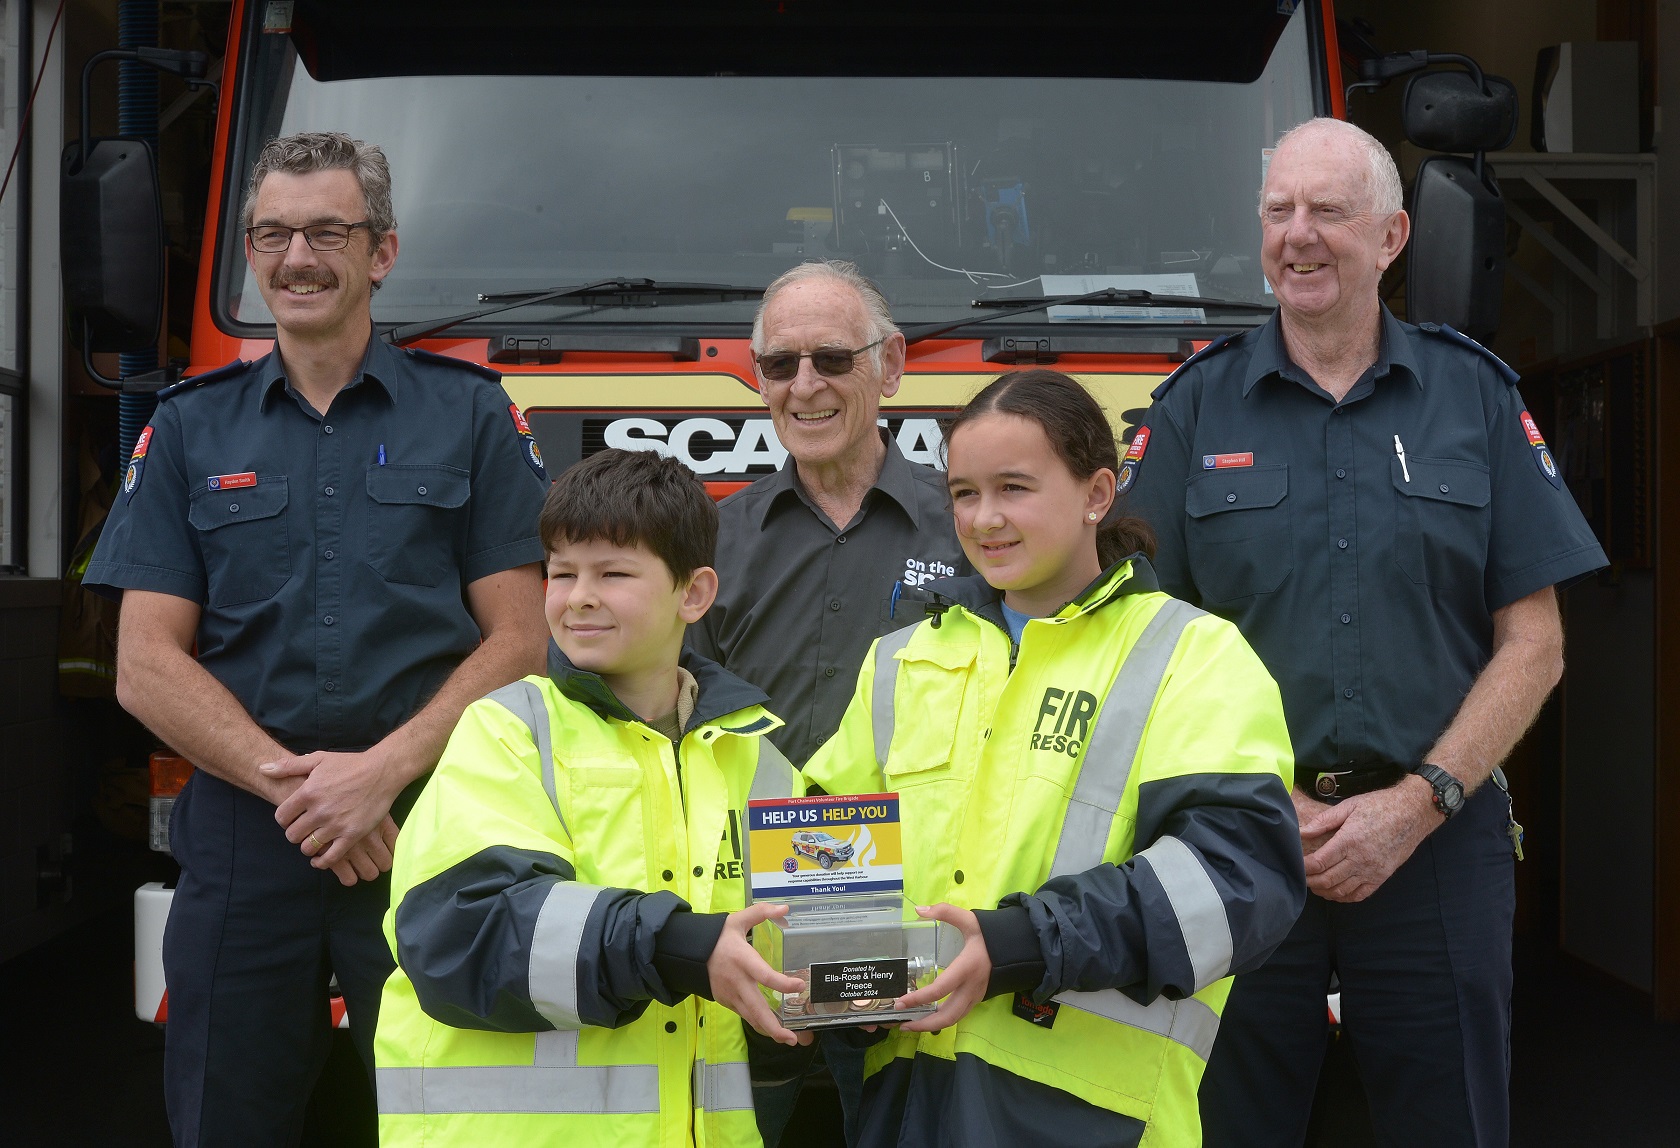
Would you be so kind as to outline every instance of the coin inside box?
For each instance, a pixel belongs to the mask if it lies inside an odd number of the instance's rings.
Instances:
[[[918,918],[913,903],[899,894],[791,904],[786,918],[773,918],[754,930],[754,941],[769,965],[806,983],[805,991],[790,994],[768,993],[782,1023],[793,1030],[904,1021],[930,1014],[935,1005],[902,1010],[894,1007],[897,998],[926,984],[957,955],[963,944],[960,932],[948,924]]]

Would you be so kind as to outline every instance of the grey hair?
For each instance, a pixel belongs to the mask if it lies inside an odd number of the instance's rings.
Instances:
[[[891,316],[890,306],[878,286],[860,272],[854,263],[842,260],[818,260],[795,265],[771,282],[766,288],[753,322],[750,347],[754,353],[761,353],[764,345],[764,315],[776,296],[784,289],[803,282],[820,281],[843,284],[853,290],[863,305],[868,327],[866,341],[875,345],[899,331]],[[869,353],[874,366],[880,366],[881,347],[877,345]]]
[[[1388,216],[1404,209],[1403,185],[1395,161],[1385,146],[1369,132],[1349,122],[1329,117],[1318,117],[1307,120],[1285,132],[1277,141],[1278,150],[1298,135],[1328,133],[1351,140],[1360,150],[1367,166],[1366,181],[1370,196],[1369,206],[1377,215]],[[1259,208],[1263,214],[1265,189],[1262,183],[1259,198]]]
[[[257,195],[264,179],[274,173],[301,175],[322,171],[349,170],[354,174],[365,200],[370,247],[377,247],[397,226],[392,205],[391,175],[386,157],[378,145],[366,143],[339,132],[306,132],[270,140],[263,147],[253,168],[242,211],[241,226],[246,229],[252,225]]]

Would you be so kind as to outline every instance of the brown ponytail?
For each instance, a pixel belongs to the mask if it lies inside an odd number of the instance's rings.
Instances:
[[[1053,450],[1074,476],[1083,482],[1102,468],[1118,475],[1119,456],[1112,428],[1099,404],[1077,381],[1058,371],[1040,368],[1003,373],[970,401],[960,412],[942,426],[946,448],[959,427],[987,413],[1011,414],[1039,424]],[[1157,547],[1153,531],[1143,519],[1123,514],[1118,497],[1097,530],[1097,557],[1104,568],[1137,552],[1152,558]]]

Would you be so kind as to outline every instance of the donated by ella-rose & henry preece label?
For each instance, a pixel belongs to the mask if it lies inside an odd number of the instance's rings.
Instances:
[[[902,848],[897,793],[808,797],[749,801],[747,812],[751,895],[756,901],[869,893],[903,893]]]
[[[845,962],[813,963],[810,967],[810,1000],[818,1004],[901,997],[911,990],[907,959],[901,957]]]

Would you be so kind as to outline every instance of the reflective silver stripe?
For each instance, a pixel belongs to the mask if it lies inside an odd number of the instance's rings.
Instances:
[[[1086,871],[1101,863],[1114,817],[1121,803],[1148,718],[1183,630],[1204,612],[1175,599],[1166,600],[1127,655],[1105,697],[1086,746],[1081,769],[1064,820],[1050,872],[1051,878]]]
[[[1057,1002],[1126,1026],[1146,1031],[1173,1041],[1189,1049],[1205,1061],[1211,1053],[1221,1019],[1207,1004],[1191,996],[1174,1002],[1163,997],[1146,1006],[1139,1004],[1115,988],[1094,992],[1064,991],[1051,998]]]
[[[521,680],[500,688],[487,696],[488,700],[495,701],[523,722],[531,734],[540,758],[544,788],[567,836],[571,836],[556,793],[552,747],[548,714],[539,688],[531,682]]]
[[[576,1067],[581,1034],[577,1029],[536,1032],[533,1064],[544,1067]]]
[[[1133,859],[1147,862],[1164,889],[1180,927],[1195,977],[1195,990],[1199,991],[1228,975],[1233,955],[1233,940],[1226,907],[1206,868],[1192,849],[1175,836],[1163,836]]]
[[[710,1112],[753,1109],[752,1084],[749,1068],[746,1062],[727,1062],[720,1064],[710,1064],[702,1058],[695,1063],[693,1079],[694,1104]]]
[[[878,764],[885,771],[895,725],[894,696],[899,664],[896,655],[908,645],[917,626],[910,626],[881,637],[877,642],[873,688],[871,702],[874,741]],[[950,715],[950,720],[955,720],[955,715]]]
[[[577,1013],[577,965],[584,929],[592,906],[605,890],[601,887],[562,880],[552,886],[539,912],[533,932],[528,972],[528,996],[538,1012],[558,1028],[572,1029],[583,1025]]]
[[[792,765],[782,752],[765,736],[759,736],[759,755],[749,794],[749,800],[777,798],[787,798],[793,794],[794,774]]]
[[[378,1104],[381,1115],[481,1113],[520,1114],[653,1114],[659,1111],[658,1066],[652,1065],[589,1067],[554,1067],[530,1065],[426,1068],[378,1068],[375,1076]]]

